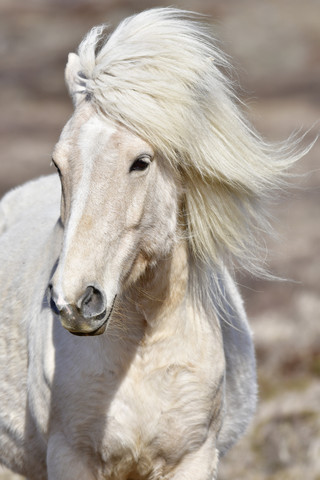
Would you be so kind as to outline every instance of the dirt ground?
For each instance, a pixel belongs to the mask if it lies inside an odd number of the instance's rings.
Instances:
[[[320,480],[320,161],[320,140],[293,171],[300,174],[291,181],[295,184],[273,209],[274,225],[279,235],[277,239],[267,239],[270,269],[273,273],[291,281],[261,281],[244,276],[239,279],[255,337],[260,391],[260,400],[256,416],[247,434],[221,461],[219,480]],[[49,165],[53,146],[72,109],[64,84],[63,72],[68,52],[75,50],[80,40],[91,26],[104,21],[114,25],[126,15],[160,4],[149,0],[28,0],[2,0],[0,4],[0,53],[1,59],[0,82],[0,194],[26,180],[53,171]],[[256,128],[270,141],[284,140],[295,130],[305,135],[302,145],[307,145],[320,133],[320,0],[271,0],[264,2],[257,0],[188,0],[176,0],[175,6],[205,13],[224,50],[232,57],[242,88],[240,95],[248,106],[248,114]],[[0,480],[19,478],[3,470]],[[161,6],[172,5],[171,1],[162,1]]]

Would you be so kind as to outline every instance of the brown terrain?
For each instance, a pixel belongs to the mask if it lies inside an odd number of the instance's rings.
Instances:
[[[292,187],[272,210],[278,238],[266,241],[268,247],[270,272],[289,281],[264,281],[244,276],[239,279],[255,338],[260,390],[259,406],[249,431],[221,462],[219,480],[320,480],[320,161],[320,140],[296,167]],[[80,40],[92,25],[105,22],[115,25],[123,17],[149,7],[171,5],[171,1],[163,0],[161,4],[148,0],[0,0],[0,94],[1,98],[0,121],[1,158],[0,163],[0,194],[35,176],[52,172],[50,157],[53,146],[72,109],[64,84],[63,73],[68,51],[75,51]],[[284,140],[296,130],[305,135],[301,145],[307,146],[320,132],[320,0],[271,0],[264,2],[257,0],[175,0],[175,6],[207,14],[223,49],[231,56],[242,88],[239,94],[248,106],[248,114],[254,125],[268,141]],[[21,478],[2,470],[0,480]]]

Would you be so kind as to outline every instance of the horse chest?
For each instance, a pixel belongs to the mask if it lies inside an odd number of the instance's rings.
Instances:
[[[210,431],[215,406],[217,389],[224,370],[224,360],[216,353],[221,351],[215,348],[214,336],[207,330],[197,340],[197,345],[193,344],[194,336],[188,334],[186,338],[171,337],[157,343],[130,349],[127,344],[121,349],[122,344],[108,343],[108,347],[100,350],[109,354],[103,361],[98,348],[85,350],[87,343],[80,349],[74,349],[73,362],[61,362],[61,376],[56,369],[56,376],[61,379],[59,404],[64,406],[59,410],[61,424],[68,443],[82,456],[92,460],[96,478],[100,480],[137,480],[162,477],[168,475],[189,451],[196,451],[205,441]],[[66,376],[66,367],[71,369]]]
[[[212,398],[209,391],[213,384],[205,378],[205,373],[190,362],[168,363],[162,366],[155,367],[138,358],[130,368],[125,379],[115,394],[105,417],[105,423],[100,455],[103,460],[103,478],[129,479],[134,478],[147,478],[152,475],[165,475],[169,465],[173,466],[178,463],[185,454],[201,445],[208,434],[212,408]]]

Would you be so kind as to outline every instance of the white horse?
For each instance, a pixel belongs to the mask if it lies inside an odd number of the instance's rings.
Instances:
[[[80,46],[77,54],[70,54],[66,70],[67,83],[75,105],[75,113],[64,128],[52,158],[61,179],[56,175],[33,181],[7,194],[1,204],[0,226],[1,289],[0,386],[0,463],[33,480],[136,480],[140,479],[205,480],[216,479],[218,458],[239,438],[252,417],[256,402],[255,358],[250,331],[238,292],[224,265],[237,261],[253,271],[255,263],[255,231],[267,226],[261,207],[291,160],[285,151],[276,152],[261,141],[242,118],[226,77],[217,68],[226,64],[207,31],[187,13],[171,9],[153,9],[127,19],[108,37],[104,26],[92,29]]]

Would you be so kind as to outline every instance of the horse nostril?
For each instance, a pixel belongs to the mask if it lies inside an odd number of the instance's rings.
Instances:
[[[103,294],[100,290],[93,286],[88,286],[86,290],[82,296],[79,300],[78,305],[80,305],[79,309],[83,317],[88,319],[91,318],[105,315],[106,304],[105,299]]]

